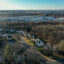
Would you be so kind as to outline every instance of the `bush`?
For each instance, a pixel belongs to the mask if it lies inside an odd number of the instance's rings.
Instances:
[[[4,53],[5,60],[9,61],[10,62],[11,62],[13,58],[13,53],[12,48],[8,43],[5,48]]]
[[[58,46],[58,50],[63,51],[64,53],[64,41],[61,41]]]

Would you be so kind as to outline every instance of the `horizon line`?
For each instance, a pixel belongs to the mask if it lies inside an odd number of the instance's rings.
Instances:
[[[64,10],[64,9],[4,9],[0,10],[0,11],[9,10]]]

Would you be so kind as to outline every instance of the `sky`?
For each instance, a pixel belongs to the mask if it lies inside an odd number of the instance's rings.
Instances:
[[[55,10],[64,9],[64,0],[0,0],[0,10]]]

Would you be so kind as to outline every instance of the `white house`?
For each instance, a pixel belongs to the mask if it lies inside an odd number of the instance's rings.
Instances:
[[[9,33],[14,33],[16,31],[12,29],[8,30],[11,32]]]
[[[8,36],[8,34],[2,34],[2,37],[7,38]]]
[[[3,28],[0,28],[0,32],[3,31]]]
[[[26,34],[25,33],[25,32],[21,30],[17,30],[16,33],[18,33],[22,35]]]
[[[38,39],[35,40],[35,45],[39,47],[42,46],[46,45],[45,44],[42,40]]]

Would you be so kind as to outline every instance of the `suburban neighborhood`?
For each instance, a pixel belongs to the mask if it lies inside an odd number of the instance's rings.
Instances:
[[[10,25],[6,30],[7,24],[4,29],[1,25],[0,30],[0,43],[1,41],[0,46],[2,46],[0,49],[1,49],[0,52],[1,56],[0,54],[0,63],[2,63],[6,62],[7,63],[7,62],[5,59],[5,57],[3,57],[3,53],[6,57],[6,54],[10,54],[8,53],[11,52],[9,53],[13,55],[13,57],[12,56],[9,57],[11,58],[7,61],[11,61],[13,62],[12,63],[14,62],[11,60],[13,60],[13,58],[14,56],[14,59],[17,63],[18,60],[20,63],[21,59],[21,52],[22,52],[26,49],[21,45],[25,45],[28,49],[30,47],[34,48],[39,51],[43,56],[43,53],[46,57],[44,58],[49,57],[51,59],[57,60],[58,57],[61,61],[62,57],[62,56],[57,54],[54,58],[54,55],[52,55],[56,52],[57,46],[51,43],[46,42],[43,40],[42,40],[34,34],[32,34],[29,32],[25,30],[20,29],[22,30],[14,30],[18,27],[16,26],[15,25],[10,28]],[[7,52],[5,51],[7,50],[9,49],[10,51]],[[10,46],[12,48],[9,48]],[[13,25],[12,23],[11,25]],[[4,48],[5,46],[5,50]],[[9,58],[8,56],[7,58]]]

